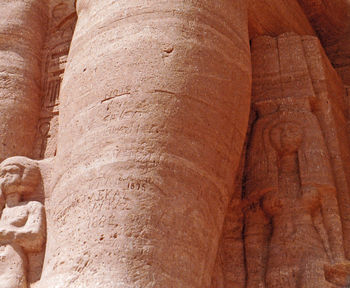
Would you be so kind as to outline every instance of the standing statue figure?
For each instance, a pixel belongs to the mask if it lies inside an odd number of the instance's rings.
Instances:
[[[41,178],[40,172],[36,162],[25,157],[10,157],[0,164],[0,287],[9,288],[24,288],[28,287],[27,278],[28,265],[27,256],[27,252],[38,252],[42,250],[45,242],[46,235],[45,214],[43,205],[39,202],[34,201],[22,202],[21,198],[23,194],[33,193],[38,186]]]
[[[255,125],[249,149],[247,168],[246,198],[247,208],[245,214],[245,245],[247,269],[247,288],[277,288],[348,287],[350,276],[349,262],[345,259],[344,252],[341,221],[339,214],[335,187],[327,149],[316,117],[310,111],[301,109],[295,110],[282,109],[277,112],[267,114],[259,119]]]

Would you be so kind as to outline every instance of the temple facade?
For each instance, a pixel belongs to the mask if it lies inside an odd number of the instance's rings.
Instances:
[[[0,193],[0,287],[9,288],[332,288],[350,286],[350,0],[31,0],[0,0]]]

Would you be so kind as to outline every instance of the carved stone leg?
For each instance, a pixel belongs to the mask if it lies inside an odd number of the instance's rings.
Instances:
[[[17,245],[0,245],[0,283],[2,287],[11,288],[27,288],[27,281],[26,277],[27,263],[26,255],[23,253],[22,248]]]
[[[200,288],[209,287],[225,213],[233,186],[234,175],[239,161],[247,126],[250,100],[250,55],[247,29],[246,0],[217,0],[186,1],[170,0],[120,0],[89,1],[77,0],[78,20],[62,86],[59,136],[57,154],[55,187],[48,208],[48,245],[41,287],[144,287],[183,287]]]

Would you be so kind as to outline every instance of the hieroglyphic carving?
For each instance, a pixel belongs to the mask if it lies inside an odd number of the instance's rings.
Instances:
[[[8,288],[24,288],[28,287],[28,272],[30,269],[27,253],[40,252],[44,247],[46,236],[46,227],[44,207],[40,202],[34,201],[23,201],[22,194],[33,194],[37,188],[41,178],[39,169],[36,162],[25,157],[12,157],[7,159],[0,164],[0,286]]]
[[[76,15],[72,1],[51,1],[51,14],[47,39],[44,51],[43,80],[43,90],[42,109],[37,132],[37,138],[35,150],[35,157],[41,159],[54,156],[56,152],[56,136],[58,128],[59,100],[59,95],[71,42],[76,22]]]
[[[279,103],[273,100],[258,104],[259,118],[254,126],[249,148],[246,172],[247,181],[246,186],[245,241],[247,272],[247,287],[334,287],[334,285],[349,285],[350,263],[345,259],[341,223],[335,187],[327,150],[317,118],[313,115],[304,99],[286,99]],[[336,272],[342,270],[343,274]]]

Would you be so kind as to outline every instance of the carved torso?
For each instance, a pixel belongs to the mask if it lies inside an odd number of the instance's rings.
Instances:
[[[299,121],[294,113],[284,112],[258,121],[254,140],[259,146],[255,146],[256,152],[250,159],[248,174],[248,194],[252,201],[257,201],[256,195],[260,195],[258,206],[262,213],[252,211],[248,219],[248,225],[264,224],[261,240],[266,241],[261,243],[263,251],[262,256],[262,264],[264,268],[259,279],[255,278],[255,272],[248,274],[249,280],[249,287],[255,288],[259,282],[269,288],[290,287],[288,288],[317,287],[329,288],[335,286],[325,279],[324,265],[331,262],[335,259],[344,259],[342,252],[342,243],[337,234],[331,232],[330,227],[340,227],[337,215],[336,199],[333,193],[334,187],[328,167],[322,136],[318,131],[316,121],[312,128],[305,126],[303,121]],[[253,265],[255,260],[249,251],[256,245],[248,238],[248,252],[247,256],[252,262],[247,265]],[[313,119],[313,115],[302,112],[297,116]],[[255,238],[251,225],[248,229],[248,237]],[[316,156],[321,160],[317,167],[313,166],[313,161]],[[266,222],[261,222],[260,217],[266,217]],[[259,136],[264,140],[262,145]],[[263,149],[258,154],[260,147]],[[325,203],[330,206],[326,208]]]
[[[22,203],[22,205],[17,206],[9,208],[9,207],[3,210],[3,213],[1,217],[1,226],[12,225],[12,226],[21,227],[25,226],[26,222],[27,222],[29,213],[31,209],[31,205],[26,203]]]
[[[15,206],[11,207],[6,207],[2,212],[0,220],[0,230],[4,230],[16,232],[22,234],[18,236],[18,241],[15,235],[13,239],[0,239],[2,245],[0,245],[0,283],[6,285],[6,288],[27,288],[26,272],[28,263],[26,254],[27,250],[33,250],[33,247],[38,246],[39,242],[31,237],[31,226],[33,224],[28,222],[35,222],[42,221],[40,213],[40,209],[42,209],[42,204],[38,202],[32,201],[30,202],[22,202]],[[28,231],[28,236],[25,235]],[[31,221],[29,220],[31,216]]]
[[[25,272],[27,268],[27,261],[26,256],[22,247],[18,243],[11,241],[11,243],[4,244],[0,246],[0,283],[5,283],[7,288],[26,288],[27,286],[25,275]],[[0,223],[0,229],[11,229],[11,226],[19,227],[23,227],[26,225],[31,208],[32,204],[28,203],[21,203],[20,205],[12,207],[6,207],[2,212]]]

